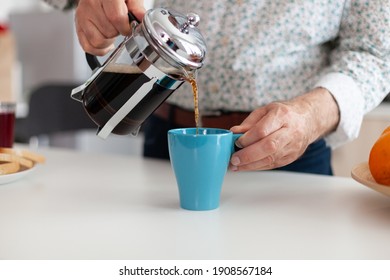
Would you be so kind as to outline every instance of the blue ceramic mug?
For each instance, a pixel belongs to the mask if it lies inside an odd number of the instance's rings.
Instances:
[[[196,134],[196,128],[182,128],[178,129],[173,129],[168,131],[168,137],[169,153],[172,167],[174,171],[179,190],[180,206],[185,209],[192,210],[211,210],[219,207],[221,190],[224,178],[229,164],[230,158],[235,149],[235,142],[241,134],[234,134],[229,130],[213,128],[199,128]]]

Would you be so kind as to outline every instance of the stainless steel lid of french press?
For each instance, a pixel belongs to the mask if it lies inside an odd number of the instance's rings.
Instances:
[[[177,12],[163,8],[157,8],[147,11],[144,17],[142,27],[144,34],[152,40],[154,49],[160,56],[170,61],[173,66],[183,67],[187,69],[195,70],[202,67],[206,52],[206,46],[205,41],[198,28],[197,29],[200,19],[198,15],[190,13],[185,16]]]

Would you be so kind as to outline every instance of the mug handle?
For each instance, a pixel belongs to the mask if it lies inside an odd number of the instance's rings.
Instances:
[[[243,148],[238,147],[236,144],[237,139],[244,134],[240,133],[238,134],[233,134],[233,142],[232,153],[236,152],[242,149]]]
[[[89,53],[85,53],[87,62],[89,66],[93,71],[101,67],[101,63],[99,61],[96,56]],[[131,24],[134,21],[138,23],[139,25],[140,21],[130,12],[128,12],[129,23]]]

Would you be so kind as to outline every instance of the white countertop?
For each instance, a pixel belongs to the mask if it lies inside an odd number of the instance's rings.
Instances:
[[[47,157],[47,163],[40,166],[26,177],[12,183],[0,185],[0,259],[390,259],[390,198],[375,192],[349,178],[309,175],[281,172],[228,173],[224,183],[220,208],[212,211],[196,212],[180,209],[176,184],[169,162],[126,156],[94,154],[52,149],[39,151]]]

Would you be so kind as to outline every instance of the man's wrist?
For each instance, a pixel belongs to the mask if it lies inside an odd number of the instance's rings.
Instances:
[[[312,106],[312,119],[316,122],[317,132],[319,137],[323,137],[336,130],[340,120],[340,113],[339,108],[337,102],[329,90],[325,88],[321,87],[316,87],[310,92],[306,96],[308,97],[308,101]]]
[[[305,127],[309,128],[309,142],[311,143],[323,137],[336,130],[340,119],[340,114],[338,105],[333,96],[326,88],[318,87],[302,95],[297,96],[291,100],[294,105],[299,107],[303,117],[302,121],[306,123]]]

